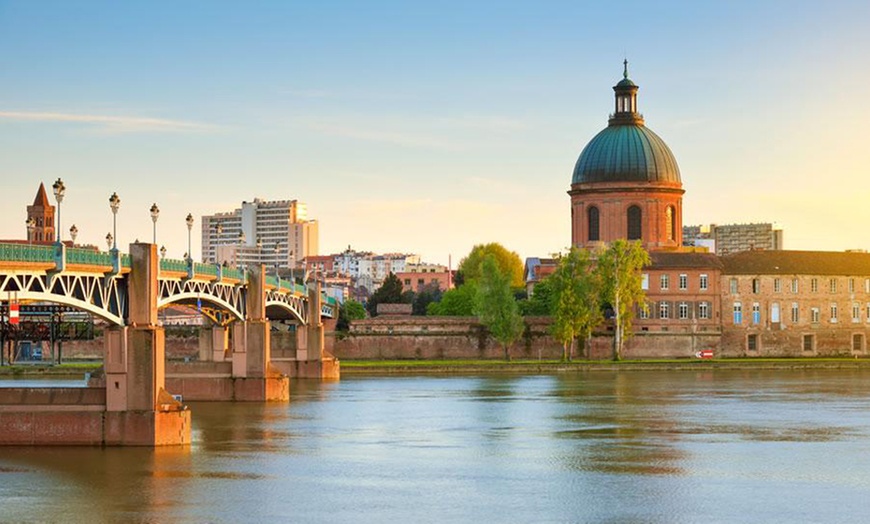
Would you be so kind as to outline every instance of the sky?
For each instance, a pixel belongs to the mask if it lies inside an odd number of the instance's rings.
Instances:
[[[194,214],[193,254],[199,255],[199,216],[239,208],[241,201],[299,199],[320,223],[320,254],[346,249],[418,253],[425,261],[456,264],[476,244],[498,241],[524,258],[558,252],[570,244],[570,182],[575,162],[586,143],[605,126],[625,57],[647,125],[667,142],[678,162],[684,184],[683,224],[771,222],[783,227],[785,248],[823,250],[870,249],[862,224],[870,223],[870,96],[870,30],[870,3],[863,1],[606,2],[550,1],[339,2],[333,1],[220,2],[0,1],[0,238],[26,238],[25,217],[39,184],[62,178],[68,190],[60,211],[63,231],[76,224],[79,242],[101,245],[113,222],[108,197],[116,191],[122,201],[116,222],[119,245],[152,239],[151,203],[161,207],[156,239],[174,259],[187,252],[186,214]]]

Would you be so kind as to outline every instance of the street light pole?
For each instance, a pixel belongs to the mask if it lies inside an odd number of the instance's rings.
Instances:
[[[160,211],[156,203],[153,203],[150,209],[150,214],[153,224],[153,244],[157,245],[156,244],[156,225],[159,215]]]
[[[114,237],[110,231],[105,237],[107,245],[107,250],[111,250],[113,245],[114,239]]]
[[[192,262],[192,257],[191,238],[192,228],[194,224],[194,217],[189,213],[185,220],[187,226],[188,232],[188,259],[191,264]]]
[[[112,251],[117,251],[117,246],[116,241],[117,239],[116,222],[117,213],[120,206],[121,201],[116,192],[113,192],[109,199],[110,206],[113,216],[113,238],[116,240],[112,247]]]
[[[57,235],[56,242],[59,243],[61,242],[61,204],[63,200],[65,193],[65,186],[61,178],[58,178],[52,186],[54,195],[56,199],[58,207],[57,208],[58,213],[57,224]]]
[[[78,232],[78,229],[74,223],[70,228],[69,232],[70,232],[71,239],[73,244],[73,247],[75,247],[75,243]]]

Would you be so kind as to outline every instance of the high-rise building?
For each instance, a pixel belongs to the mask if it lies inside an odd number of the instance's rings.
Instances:
[[[318,253],[318,221],[308,219],[306,205],[296,200],[266,201],[256,198],[251,202],[242,202],[241,207],[229,212],[202,216],[202,259],[208,263],[226,263],[237,266],[244,265],[263,264],[270,268],[286,268],[297,267],[300,260]]]
[[[772,223],[752,223],[750,224],[742,224],[687,226],[683,227],[683,234],[684,244],[688,246],[705,246],[718,255],[725,255],[754,250],[783,250],[783,230]]]

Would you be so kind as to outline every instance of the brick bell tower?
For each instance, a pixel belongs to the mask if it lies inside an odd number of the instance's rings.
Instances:
[[[32,205],[27,206],[27,220],[25,224],[27,228],[27,238],[29,242],[42,243],[50,243],[55,241],[55,207],[49,202],[44,185],[41,182]]]

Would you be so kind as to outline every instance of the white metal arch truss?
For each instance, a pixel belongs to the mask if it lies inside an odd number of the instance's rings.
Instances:
[[[271,306],[279,307],[289,312],[303,324],[308,324],[308,317],[307,296],[278,292],[274,289],[266,291],[265,304],[267,308]]]
[[[71,306],[93,314],[113,324],[122,326],[127,313],[127,298],[126,281],[121,277],[104,275],[96,273],[65,273],[27,272],[15,271],[0,271],[0,301],[6,301],[11,298],[20,301],[47,302]]]
[[[201,300],[212,304],[224,310],[234,317],[241,320],[245,319],[245,287],[222,284],[218,282],[181,279],[159,279],[158,284],[158,298],[157,303],[158,309],[177,302]]]

